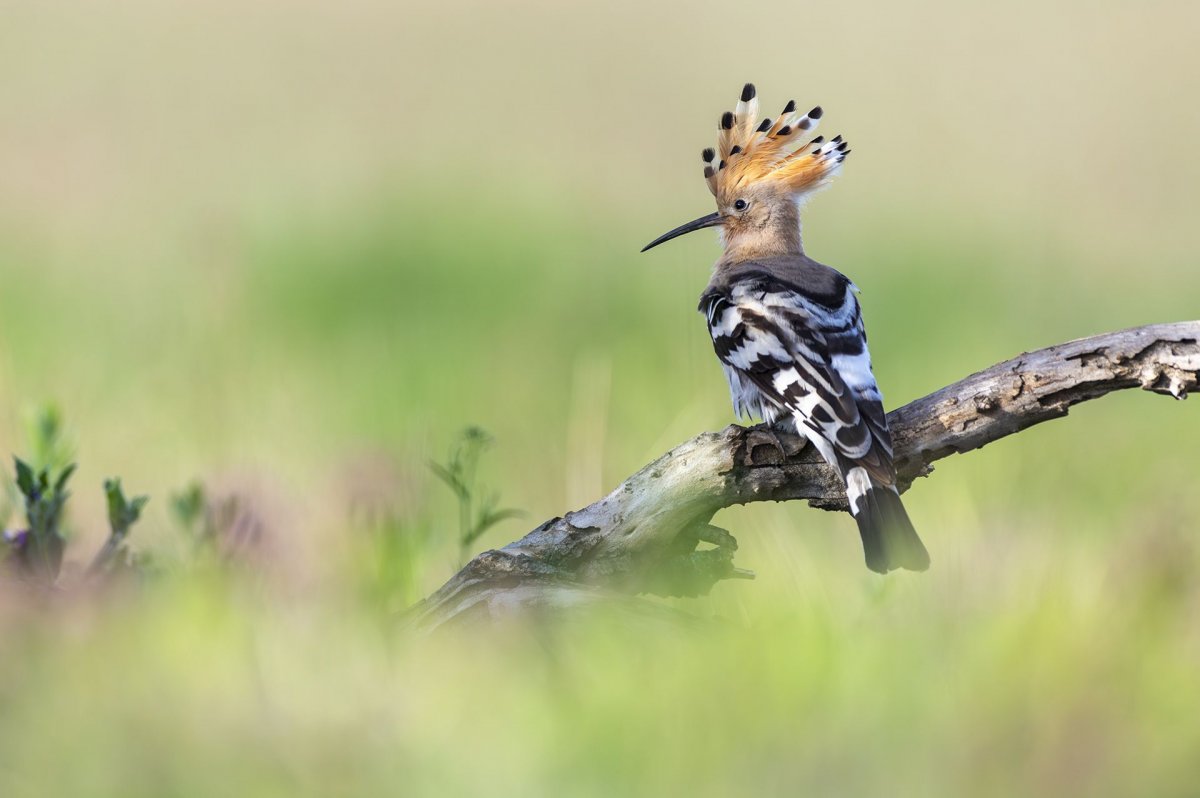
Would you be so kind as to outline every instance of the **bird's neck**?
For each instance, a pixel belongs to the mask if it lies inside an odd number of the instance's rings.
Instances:
[[[727,230],[723,238],[724,252],[719,264],[731,264],[758,259],[803,254],[800,222],[797,210],[793,207],[775,212],[761,225],[743,227]]]

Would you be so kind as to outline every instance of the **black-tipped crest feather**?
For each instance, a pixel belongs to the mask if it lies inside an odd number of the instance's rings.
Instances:
[[[839,170],[848,148],[835,147],[842,142],[839,136],[833,147],[820,148],[821,137],[805,142],[807,136],[814,132],[823,113],[821,106],[815,106],[807,115],[797,114],[795,100],[788,101],[779,117],[759,119],[757,89],[751,82],[743,86],[735,111],[724,111],[719,118],[717,147],[703,150],[704,175],[710,191],[722,202],[733,202],[733,192],[760,180],[776,181],[798,196],[826,185]]]

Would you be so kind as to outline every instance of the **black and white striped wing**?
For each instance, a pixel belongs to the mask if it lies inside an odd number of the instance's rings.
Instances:
[[[852,464],[864,467],[875,482],[885,485],[895,484],[891,441],[878,388],[873,377],[859,306],[852,286],[847,280],[833,296],[805,294],[800,288],[761,273],[719,289],[710,289],[700,300],[717,354],[729,373],[732,387],[735,376],[757,392],[760,409],[743,399],[740,409],[756,409],[768,420],[779,415],[793,415],[799,432],[808,435],[826,459],[846,473]]]

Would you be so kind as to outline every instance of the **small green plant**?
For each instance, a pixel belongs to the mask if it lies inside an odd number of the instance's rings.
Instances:
[[[26,461],[31,470],[37,472],[44,469],[57,473],[63,471],[72,463],[74,448],[69,440],[61,412],[54,403],[45,403],[23,413],[23,423],[27,440],[27,450],[30,454]],[[0,527],[7,527],[12,517],[26,501],[15,483],[5,480],[0,491]]]
[[[429,463],[432,472],[453,491],[458,501],[459,515],[459,566],[464,565],[472,545],[489,529],[502,521],[523,515],[519,510],[499,508],[499,495],[495,492],[486,492],[477,480],[477,468],[480,457],[491,445],[494,439],[482,428],[471,426],[463,432],[445,464]]]
[[[119,479],[107,479],[104,484],[107,501],[108,518],[111,534],[88,568],[90,573],[104,572],[112,568],[114,563],[119,562],[118,555],[125,554],[128,562],[128,553],[125,540],[132,525],[138,521],[142,510],[149,500],[148,496],[138,496],[130,500],[126,498]]]
[[[193,481],[184,489],[170,496],[170,512],[173,517],[193,542],[199,542],[205,535],[207,498],[203,484],[198,481]]]
[[[170,497],[170,513],[192,543],[192,562],[230,565],[253,555],[263,544],[266,531],[261,516],[253,501],[241,494],[231,493],[213,495],[201,482],[197,481]]]
[[[75,464],[68,465],[52,478],[51,470],[45,467],[37,471],[19,458],[15,458],[16,485],[24,504],[27,528],[13,533],[6,533],[5,537],[10,545],[10,556],[24,574],[52,584],[57,577],[61,566],[66,540],[61,528],[64,508],[70,494],[66,486],[75,469]]]

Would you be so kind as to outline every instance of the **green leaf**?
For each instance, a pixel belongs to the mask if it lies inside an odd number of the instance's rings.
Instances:
[[[429,467],[437,477],[450,487],[460,499],[466,498],[468,494],[467,486],[462,482],[457,473],[435,462],[429,462]]]
[[[525,513],[521,510],[509,508],[495,511],[490,511],[481,518],[481,523],[489,528],[506,520],[524,517]]]
[[[482,512],[472,528],[463,536],[462,541],[464,545],[469,545],[478,539],[491,528],[502,521],[523,516],[521,511],[514,509],[504,509],[500,510],[486,510]]]
[[[139,520],[140,516],[142,510],[148,502],[150,497],[147,495],[143,495],[134,498],[129,504],[130,516],[131,523]]]
[[[35,480],[33,471],[30,466],[19,458],[14,457],[16,472],[16,479],[18,487],[22,493],[27,497],[32,497],[35,492]]]
[[[139,496],[130,501],[125,498],[119,477],[105,480],[104,487],[107,499],[109,523],[114,535],[123,535],[140,517],[142,509],[149,500],[149,496]]]
[[[72,463],[65,467],[55,484],[55,493],[61,493],[64,489],[66,484],[77,468],[77,463]]]
[[[123,526],[123,521],[126,503],[119,479],[107,479],[104,484],[104,488],[107,500],[108,518],[110,526],[114,531]]]

